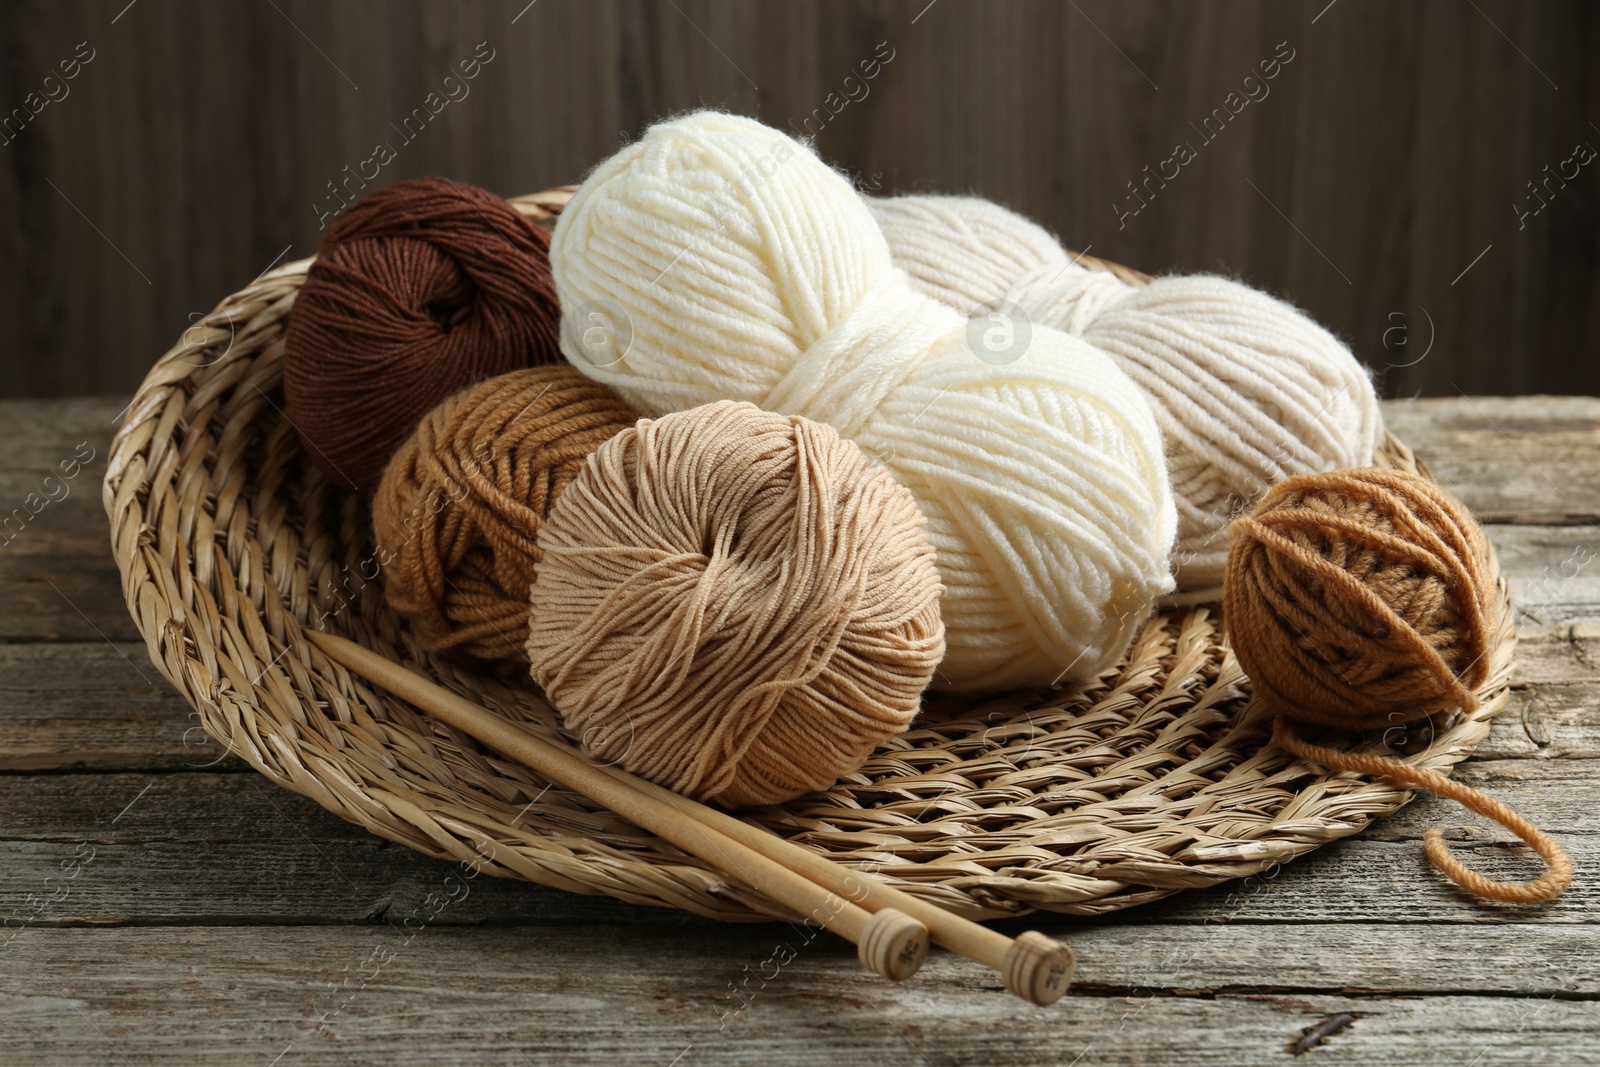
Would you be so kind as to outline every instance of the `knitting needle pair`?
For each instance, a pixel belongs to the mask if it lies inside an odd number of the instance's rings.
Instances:
[[[566,746],[552,743],[351,641],[327,633],[307,632],[308,639],[332,660],[453,727],[600,804],[857,945],[861,964],[885,978],[900,982],[915,973],[927,956],[930,940],[1001,973],[1008,991],[1036,1005],[1051,1005],[1066,992],[1075,961],[1067,945],[1031,930],[1014,939],[955,915],[862,872],[851,870],[753,825],[682,796],[615,767],[600,767]]]

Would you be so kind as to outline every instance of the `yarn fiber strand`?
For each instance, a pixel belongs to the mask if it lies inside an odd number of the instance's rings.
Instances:
[[[1436,827],[1425,832],[1424,848],[1428,861],[1464,890],[1485,899],[1518,904],[1542,903],[1556,897],[1570,885],[1574,869],[1570,856],[1554,839],[1501,802],[1432,770],[1415,767],[1398,759],[1371,754],[1345,752],[1308,742],[1296,735],[1289,719],[1281,716],[1274,721],[1273,742],[1300,759],[1315,762],[1333,771],[1380,776],[1451,799],[1514,832],[1550,867],[1543,876],[1523,883],[1502,883],[1472,871],[1454,856]]]
[[[562,346],[571,363],[650,416],[727,398],[828,423],[909,488],[924,514],[948,592],[943,607],[949,649],[935,684],[956,690],[992,690],[1086,678],[1115,663],[1157,597],[1171,589],[1168,558],[1176,523],[1158,429],[1146,399],[1109,358],[1081,341],[1042,327],[1006,353],[976,352],[966,317],[909,286],[862,201],[844,178],[787,135],[747,118],[704,111],[659,124],[594,170],[564,209],[552,238],[551,261],[563,305]],[[595,309],[608,311],[627,343],[594,345]]]
[[[1562,891],[1572,880],[1572,861],[1555,841],[1502,803],[1430,770],[1379,754],[1343,752],[1303,740],[1292,725],[1295,720],[1346,730],[1378,730],[1429,716],[1478,709],[1477,689],[1488,679],[1497,627],[1495,568],[1484,532],[1464,506],[1427,478],[1401,471],[1366,468],[1291,478],[1269,491],[1251,512],[1235,521],[1225,587],[1224,619],[1230,642],[1258,697],[1277,712],[1272,738],[1283,750],[1336,771],[1379,775],[1450,798],[1512,830],[1550,865],[1544,877],[1519,885],[1496,882],[1467,869],[1450,852],[1437,829],[1425,835],[1427,858],[1458,886],[1487,899],[1523,903],[1544,902]]]
[[[372,502],[374,536],[388,605],[409,618],[419,643],[430,651],[459,653],[486,661],[524,662],[528,622],[528,593],[540,554],[536,536],[554,502],[597,447],[638,420],[608,389],[565,365],[523,369],[493,378],[453,395],[426,416],[390,462]]]
[[[988,200],[967,197],[907,196],[869,201],[898,267],[904,268],[922,291],[970,315],[999,300],[1015,306],[1033,322],[1083,337],[1115,360],[1149,398],[1163,435],[1180,519],[1174,559],[1181,603],[1217,598],[1226,560],[1228,522],[1273,484],[1290,476],[1369,464],[1383,428],[1370,377],[1343,343],[1294,307],[1228,278],[1200,275],[1157,278],[1145,285],[1130,285],[1109,272],[1084,266],[1040,226]]]
[[[533,676],[590,753],[694,798],[733,805],[772,803],[827,786],[857,767],[875,746],[908,726],[944,649],[939,576],[921,516],[908,492],[828,426],[724,401],[636,425],[599,447],[561,497],[538,535],[543,557],[532,587],[528,650]]]
[[[368,195],[345,208],[330,225],[289,318],[282,362],[287,415],[299,432],[310,458],[337,484],[369,493],[375,488],[389,459],[428,411],[456,391],[481,380],[522,367],[559,361],[558,307],[548,265],[548,236],[498,196],[472,186],[437,177],[401,182]]]

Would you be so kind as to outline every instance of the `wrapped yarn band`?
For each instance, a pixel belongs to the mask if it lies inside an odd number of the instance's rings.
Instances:
[[[532,587],[528,650],[533,676],[590,753],[687,795],[732,805],[772,803],[827,786],[859,766],[875,746],[908,726],[944,649],[939,577],[922,518],[909,494],[831,428],[805,419],[764,412],[747,403],[721,402],[637,424],[601,446],[557,502],[538,537],[544,555]]]
[[[429,651],[458,652],[484,660],[523,661],[527,636],[528,592],[540,554],[536,537],[552,505],[596,447],[636,422],[637,416],[606,388],[564,365],[523,369],[485,381],[452,396],[426,416],[390,463],[373,501],[373,527],[389,605],[409,617],[420,644]]]

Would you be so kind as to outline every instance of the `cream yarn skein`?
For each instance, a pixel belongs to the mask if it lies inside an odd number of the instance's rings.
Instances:
[[[1145,286],[1129,285],[1108,272],[1077,265],[1054,237],[1033,222],[990,201],[970,197],[906,196],[869,202],[899,267],[906,269],[920,290],[970,314],[997,299],[1016,305],[1032,321],[1079,335],[1110,355],[1150,398],[1164,438],[1180,522],[1174,560],[1181,602],[1219,598],[1228,547],[1227,523],[1272,485],[1293,475],[1369,465],[1383,428],[1371,379],[1343,343],[1292,306],[1225,277],[1201,275],[1159,278]]]
[[[1172,588],[1168,559],[1176,523],[1159,433],[1146,398],[1109,358],[1082,341],[1040,326],[1010,351],[990,352],[969,341],[969,318],[916,290],[891,261],[889,248],[862,199],[842,176],[789,136],[748,118],[701,111],[662,123],[597,167],[563,210],[551,242],[552,267],[563,308],[562,351],[584,373],[614,388],[635,409],[652,416],[720,399],[749,400],[763,409],[825,422],[855,441],[911,491],[925,515],[947,591],[943,606],[948,651],[934,684],[960,690],[990,690],[1089,677],[1114,663],[1157,598]]]

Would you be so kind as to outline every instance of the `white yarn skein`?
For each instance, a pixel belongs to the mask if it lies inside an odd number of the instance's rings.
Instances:
[[[651,417],[721,399],[748,400],[765,409],[829,423],[884,465],[912,492],[924,512],[944,583],[947,654],[934,684],[957,690],[993,690],[1089,677],[1113,664],[1157,599],[1171,588],[1169,557],[1176,521],[1157,425],[1145,397],[1106,355],[1063,333],[1038,327],[1013,363],[985,362],[968,343],[968,318],[912,288],[853,186],[800,143],[751,119],[704,111],[659,124],[594,170],[564,209],[551,242],[551,264],[563,308],[562,349],[575,366]]]
[[[1383,428],[1371,379],[1344,344],[1294,307],[1235,281],[1208,275],[1165,277],[1144,286],[1127,284],[1108,272],[1079,265],[1044,228],[990,201],[971,197],[907,196],[869,202],[895,258],[922,291],[970,315],[990,301],[1005,300],[1032,320],[1080,336],[1111,356],[1149,396],[1164,437],[1180,521],[1174,561],[1180,591],[1174,602],[1198,602],[1219,597],[1227,552],[1227,523],[1273,484],[1293,475],[1369,464]]]

